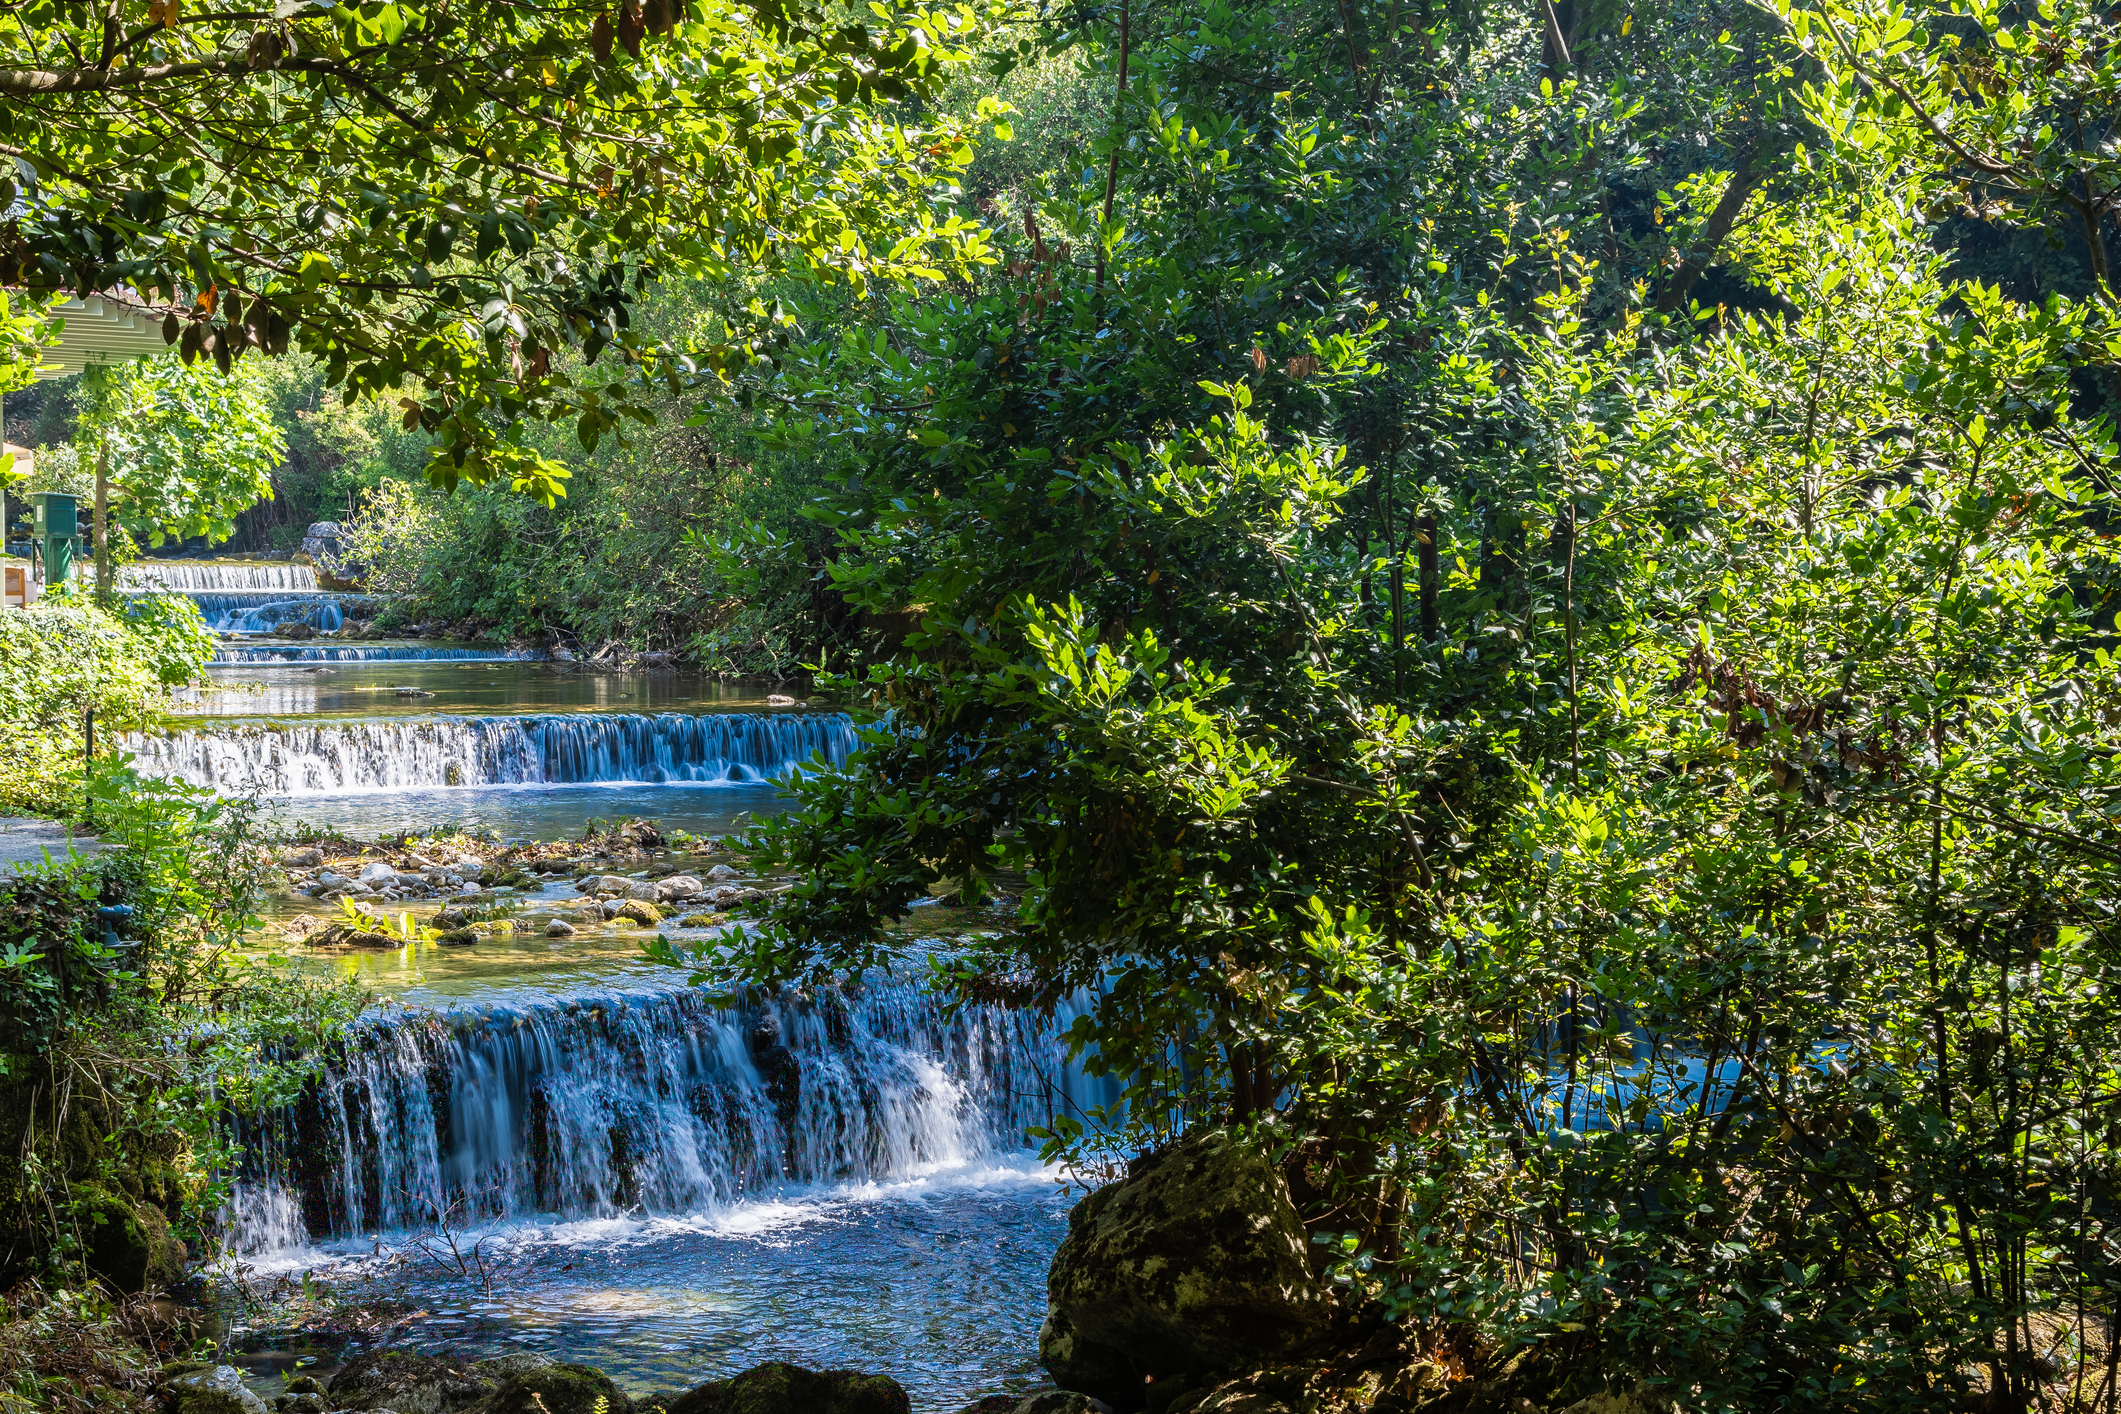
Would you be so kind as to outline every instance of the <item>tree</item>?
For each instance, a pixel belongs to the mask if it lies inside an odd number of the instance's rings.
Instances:
[[[931,274],[984,253],[978,230],[930,205],[969,154],[960,125],[901,126],[891,105],[930,91],[985,20],[974,8],[906,5],[842,23],[819,7],[710,0],[616,0],[609,10],[445,3],[281,4],[268,15],[234,1],[155,0],[137,20],[79,0],[35,0],[0,17],[0,148],[21,178],[0,183],[0,203],[27,202],[0,234],[0,283],[86,291],[126,285],[166,305],[164,334],[190,360],[208,356],[225,371],[248,350],[307,352],[349,398],[400,394],[406,420],[436,437],[435,479],[502,480],[548,500],[560,494],[564,468],[522,445],[523,418],[572,418],[586,447],[645,415],[640,380],[710,384],[774,324],[771,311],[694,348],[647,348],[628,313],[644,284],[671,270],[718,272],[775,262],[858,283],[881,274]]]
[[[955,997],[1071,1008],[1079,1056],[1127,1087],[1119,1108],[1054,1117],[1048,1154],[1111,1160],[1198,1123],[1227,1125],[1286,1158],[1328,1264],[1347,1289],[1465,1353],[1543,1346],[1558,1406],[1636,1380],[1702,1408],[1928,1410],[1973,1398],[2112,1409],[2094,1354],[2112,1345],[2121,962],[2110,914],[2121,850],[2107,429],[2067,415],[2070,366],[2097,349],[2098,310],[1949,280],[1896,164],[1857,141],[1786,158],[1776,222],[1732,222],[1719,247],[1758,311],[1665,326],[1648,287],[1602,279],[1595,207],[1561,180],[1626,158],[1628,93],[1525,98],[1536,36],[1519,30],[1449,76],[1458,96],[1413,97],[1357,120],[1250,83],[1220,111],[1150,56],[1115,229],[1094,197],[1034,211],[1020,259],[978,296],[899,303],[887,339],[847,336],[812,349],[786,383],[841,475],[817,514],[842,535],[834,582],[856,607],[912,627],[823,688],[870,714],[863,751],[794,785],[799,806],[753,839],[796,882],[698,964],[716,982],[821,985],[877,968],[926,967]],[[1007,928],[911,939],[894,928],[918,895],[979,896],[999,874],[1022,892]],[[1060,246],[1055,229],[1107,249],[1102,278]]]
[[[172,357],[153,357],[122,366],[93,365],[84,375],[88,397],[79,435],[89,441],[116,498],[110,509],[135,538],[159,546],[169,539],[225,540],[233,533],[235,517],[252,504],[273,495],[272,474],[286,458],[286,442],[252,368],[233,368],[226,374],[211,364],[187,365]]]

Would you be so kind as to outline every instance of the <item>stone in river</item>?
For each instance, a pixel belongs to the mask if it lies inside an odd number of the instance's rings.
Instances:
[[[656,900],[660,901],[687,898],[702,892],[704,886],[699,878],[687,875],[676,875],[661,880],[656,887]]]
[[[491,1397],[478,1406],[478,1414],[633,1414],[634,1402],[599,1370],[580,1364],[552,1364],[504,1377]]]
[[[910,1414],[910,1401],[905,1390],[890,1378],[848,1370],[811,1371],[785,1362],[769,1362],[726,1380],[708,1382],[680,1395],[644,1400],[640,1406],[641,1414],[810,1414]]]
[[[294,849],[282,855],[280,862],[282,866],[288,868],[311,868],[320,866],[325,862],[323,851],[319,848],[312,847],[303,849]]]
[[[626,890],[627,899],[652,902],[657,899],[660,886],[657,882],[643,879],[629,881]]]
[[[1012,1414],[1113,1414],[1112,1406],[1094,1397],[1070,1391],[1054,1390],[1032,1395],[1012,1406]],[[1263,1405],[1257,1414],[1267,1414]]]
[[[717,864],[707,871],[706,877],[711,880],[732,880],[740,877],[739,871],[727,864]]]
[[[577,931],[575,927],[561,919],[553,919],[546,927],[545,932],[546,936],[554,938],[563,938],[575,936]]]
[[[324,890],[349,888],[355,881],[333,870],[325,869],[318,875],[318,888]]]
[[[335,1407],[354,1410],[402,1410],[409,1414],[439,1414],[461,1410],[493,1392],[494,1381],[471,1363],[452,1357],[428,1357],[393,1348],[359,1354],[333,1377],[326,1391]]]
[[[1059,1383],[1119,1402],[1139,1393],[1144,1373],[1160,1378],[1235,1367],[1257,1368],[1326,1329],[1335,1303],[1312,1269],[1308,1235],[1279,1170],[1264,1152],[1220,1130],[1196,1132],[1132,1166],[1126,1179],[1091,1193],[1070,1212],[1069,1228],[1049,1271],[1049,1313],[1040,1337],[1040,1361]]]
[[[643,926],[652,926],[662,921],[662,914],[653,902],[639,899],[629,899],[619,906],[611,915],[614,919],[621,918],[629,919]]]
[[[435,862],[417,853],[408,853],[407,862],[416,869],[423,871],[435,870],[438,866]]]
[[[266,1414],[266,1404],[243,1385],[240,1372],[233,1367],[224,1365],[176,1376],[164,1381],[161,1387],[166,1405],[176,1414]]]
[[[378,861],[365,866],[357,876],[359,882],[371,884],[394,882],[397,876],[395,868],[386,862]]]
[[[450,946],[474,945],[478,940],[478,934],[470,928],[459,928],[439,932],[434,939],[438,944]]]

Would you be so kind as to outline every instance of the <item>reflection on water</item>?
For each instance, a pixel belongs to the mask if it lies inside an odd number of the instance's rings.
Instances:
[[[516,661],[389,661],[310,664],[217,664],[208,687],[184,691],[172,710],[178,716],[251,717],[297,716],[372,717],[445,713],[572,712],[768,711],[769,688],[757,684],[725,683],[704,675],[668,672],[624,674],[564,673],[547,663]]]
[[[787,803],[772,783],[665,784],[593,784],[438,787],[383,793],[283,797],[267,801],[267,815],[279,822],[337,831],[357,839],[371,840],[407,831],[426,833],[454,828],[501,838],[551,840],[579,836],[588,820],[639,817],[659,821],[666,831],[682,829],[694,834],[718,836],[738,830],[749,816],[777,814]]]
[[[489,1356],[525,1349],[599,1366],[632,1395],[685,1388],[771,1360],[889,1374],[908,1388],[917,1414],[946,1414],[986,1393],[1046,1383],[1035,1362],[1048,1262],[1064,1231],[1069,1198],[1025,1155],[1004,1163],[941,1172],[904,1182],[796,1190],[681,1217],[558,1221],[456,1234],[463,1247],[481,1240],[493,1277],[490,1295],[442,1262],[405,1248],[379,1258],[368,1243],[348,1242],[279,1256],[267,1270],[310,1270],[349,1297],[404,1300],[417,1312],[399,1337],[412,1350]]]

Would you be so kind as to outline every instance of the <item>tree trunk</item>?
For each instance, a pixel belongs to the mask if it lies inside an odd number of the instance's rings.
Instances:
[[[1657,305],[1658,313],[1669,314],[1681,308],[1691,290],[1709,265],[1750,197],[1766,180],[1767,169],[1755,165],[1748,154],[1730,178],[1719,201],[1691,243],[1694,248],[1660,296]]]

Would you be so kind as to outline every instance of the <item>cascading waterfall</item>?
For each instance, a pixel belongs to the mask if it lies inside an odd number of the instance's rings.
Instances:
[[[321,631],[337,631],[345,622],[343,595],[321,591],[295,597],[285,592],[192,592],[207,627],[218,632],[271,632],[299,622]]]
[[[537,655],[525,650],[420,647],[404,645],[382,645],[355,647],[337,647],[306,645],[285,645],[258,647],[222,647],[215,650],[211,661],[215,663],[269,664],[302,662],[441,661],[491,662],[529,660]]]
[[[319,591],[321,586],[312,566],[266,562],[229,562],[147,561],[122,567],[118,574],[118,587],[126,591],[160,590],[191,593],[266,591]]]
[[[258,788],[277,795],[375,791],[499,784],[755,782],[796,769],[818,752],[838,764],[856,745],[851,722],[844,714],[556,714],[410,721],[370,720],[134,735],[125,740],[142,772],[236,793]]]
[[[377,1019],[358,1027],[308,1096],[245,1137],[245,1165],[230,1212],[236,1250],[253,1254],[326,1238],[542,1215],[573,1217],[692,1212],[780,1185],[912,1178],[1023,1147],[1025,1126],[1044,1122],[1086,1082],[1065,1072],[1057,1029],[1020,1010],[969,1007],[949,1016],[935,997],[903,982],[877,982],[722,1010],[698,989],[603,995]]]

